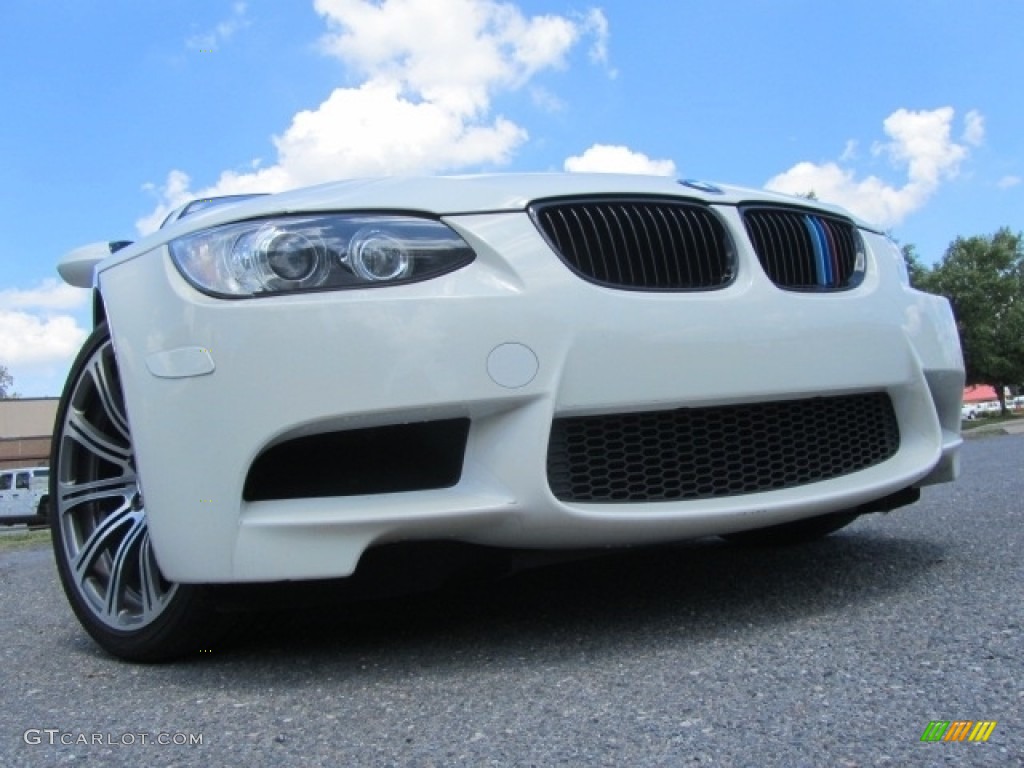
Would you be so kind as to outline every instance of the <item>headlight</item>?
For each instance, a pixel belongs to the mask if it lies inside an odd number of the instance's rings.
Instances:
[[[245,297],[301,291],[345,289],[406,283],[435,277],[467,265],[476,257],[473,251],[459,235],[439,221],[405,216],[389,216],[329,214],[248,221],[220,226],[175,239],[169,243],[172,259],[183,276],[196,288],[208,294],[223,297]]]

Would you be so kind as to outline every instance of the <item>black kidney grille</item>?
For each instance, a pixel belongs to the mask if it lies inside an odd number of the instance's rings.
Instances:
[[[609,287],[638,290],[683,291],[715,289],[726,285],[733,279],[735,268],[734,248],[722,221],[705,206],[683,201],[640,199],[602,200],[538,203],[531,208],[536,223],[556,252],[573,271],[589,281]]]
[[[640,502],[704,499],[733,496],[796,487],[853,473],[889,459],[899,450],[900,434],[890,399],[884,392],[765,403],[597,416],[558,418],[553,423],[547,455],[548,482],[556,498],[570,502]]]
[[[863,245],[856,228],[849,221],[819,213],[778,208],[747,208],[742,211],[745,227],[762,266],[771,280],[781,288],[793,290],[831,291],[847,289],[858,285],[863,277],[865,261]]]

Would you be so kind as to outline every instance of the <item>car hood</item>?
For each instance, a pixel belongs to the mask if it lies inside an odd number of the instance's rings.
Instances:
[[[438,177],[392,177],[338,181],[254,199],[187,217],[174,225],[174,236],[224,222],[283,213],[341,210],[421,212],[439,216],[488,212],[522,210],[538,199],[592,195],[664,195],[700,200],[707,203],[733,205],[752,201],[809,205],[849,216],[844,210],[817,202],[782,194],[725,185],[680,181],[667,177],[618,174],[549,173],[545,174],[506,174]]]
[[[101,271],[138,256],[183,235],[221,224],[275,215],[335,211],[417,213],[437,216],[523,210],[536,200],[591,195],[646,195],[669,196],[721,205],[763,202],[811,207],[850,217],[848,212],[838,207],[787,195],[726,185],[679,181],[668,177],[615,174],[551,174],[506,174],[438,177],[394,177],[346,180],[260,197],[209,209],[180,219],[114,254],[75,265],[78,274],[94,269]],[[68,264],[70,256],[57,268],[70,283]],[[857,221],[859,226],[870,228],[863,221]]]

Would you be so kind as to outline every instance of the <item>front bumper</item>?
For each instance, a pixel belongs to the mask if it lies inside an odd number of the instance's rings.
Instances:
[[[723,290],[688,294],[610,290],[579,280],[550,251],[525,212],[450,217],[446,219],[479,254],[473,265],[435,280],[403,286],[225,302],[199,294],[180,278],[163,248],[103,270],[99,281],[117,351],[155,551],[166,577],[179,582],[262,581],[335,577],[351,574],[365,548],[396,540],[453,539],[497,546],[555,548],[637,544],[740,531],[858,506],[911,486],[951,479],[956,475],[963,363],[948,302],[904,287],[881,252],[881,239],[866,233],[869,263],[865,281],[850,292],[810,295],[779,290],[765,278],[748,243],[738,242],[739,279]],[[548,486],[545,460],[554,417],[764,402],[882,391],[891,397],[902,440],[894,457],[862,471],[794,488],[695,501],[583,504],[558,501]],[[242,491],[250,467],[263,449],[285,440],[316,433],[447,419],[470,420],[462,475],[453,487],[422,491],[245,502]],[[734,209],[724,209],[733,231],[743,231]]]

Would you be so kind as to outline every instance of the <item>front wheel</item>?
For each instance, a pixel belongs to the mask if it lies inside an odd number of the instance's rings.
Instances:
[[[113,345],[105,323],[93,331],[73,365],[58,408],[50,465],[50,523],[58,571],[65,593],[79,621],[99,645],[112,654],[132,661],[160,661],[191,652],[212,641],[217,623],[202,587],[172,583],[162,576],[150,539],[142,483],[136,468],[134,450]]]

